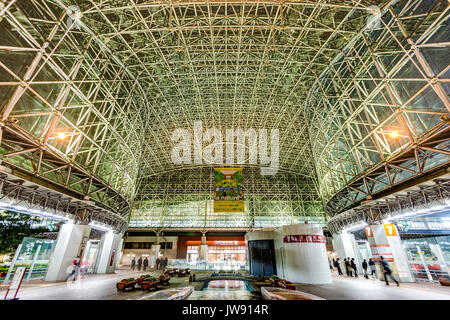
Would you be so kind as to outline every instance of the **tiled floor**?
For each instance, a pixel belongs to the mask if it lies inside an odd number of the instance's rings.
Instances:
[[[322,297],[329,300],[414,300],[450,300],[450,287],[444,287],[437,284],[405,283],[401,283],[399,288],[393,282],[387,287],[383,281],[375,279],[366,279],[362,277],[354,278],[343,276],[333,276],[333,284],[317,285],[296,284],[296,289]]]
[[[436,284],[402,283],[399,288],[393,284],[389,286],[378,280],[373,279],[355,278],[333,276],[333,283],[324,285],[313,285],[297,284],[297,290],[313,294],[330,300],[389,300],[393,299],[398,300],[418,299],[431,300],[450,300],[450,287],[443,287]],[[25,300],[33,299],[52,300],[113,300],[138,299],[144,297],[149,293],[138,290],[130,292],[118,293],[115,287],[116,282],[126,277],[137,277],[144,272],[131,272],[127,270],[118,270],[117,274],[103,275],[86,275],[81,280],[74,283],[47,283],[43,282],[25,283],[18,294],[19,298]],[[245,290],[228,290],[228,293],[220,291],[219,287],[210,291],[195,291],[188,299],[254,299],[255,297]],[[188,283],[188,277],[182,278],[172,278],[170,288],[183,286],[194,285],[197,290],[201,288],[201,283]],[[0,290],[0,296],[4,295],[7,286],[1,285]],[[162,272],[151,272],[156,276]],[[197,273],[197,278],[202,274]]]

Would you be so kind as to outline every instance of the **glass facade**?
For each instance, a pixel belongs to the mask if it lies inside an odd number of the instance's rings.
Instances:
[[[417,281],[438,281],[442,279],[446,280],[450,280],[449,267],[450,269],[450,236],[445,236],[443,237],[433,237],[407,240],[403,240],[403,244],[408,260],[410,270]]]
[[[55,242],[54,240],[25,237],[23,240],[18,253],[16,262],[10,266],[11,277],[17,267],[27,266],[27,270],[23,281],[42,279],[45,277],[47,270],[51,253]]]

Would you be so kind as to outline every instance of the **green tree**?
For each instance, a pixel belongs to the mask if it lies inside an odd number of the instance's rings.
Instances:
[[[40,233],[48,231],[48,229],[43,227],[32,228],[33,222],[39,222],[40,219],[36,217],[20,213],[13,212],[5,211],[0,213],[0,254],[9,254],[14,252],[25,236],[26,237],[36,235]]]

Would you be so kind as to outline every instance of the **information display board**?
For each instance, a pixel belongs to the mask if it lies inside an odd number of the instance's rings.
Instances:
[[[7,297],[10,291],[14,292],[14,300],[16,297],[24,276],[26,272],[27,267],[17,267],[15,271],[14,275],[8,288],[5,295],[4,299],[7,299]]]

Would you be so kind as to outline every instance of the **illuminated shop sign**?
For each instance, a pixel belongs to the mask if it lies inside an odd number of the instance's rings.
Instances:
[[[238,241],[215,241],[215,244],[218,245],[238,245]]]
[[[326,243],[326,237],[323,235],[288,235],[284,236],[283,241],[285,243]]]

